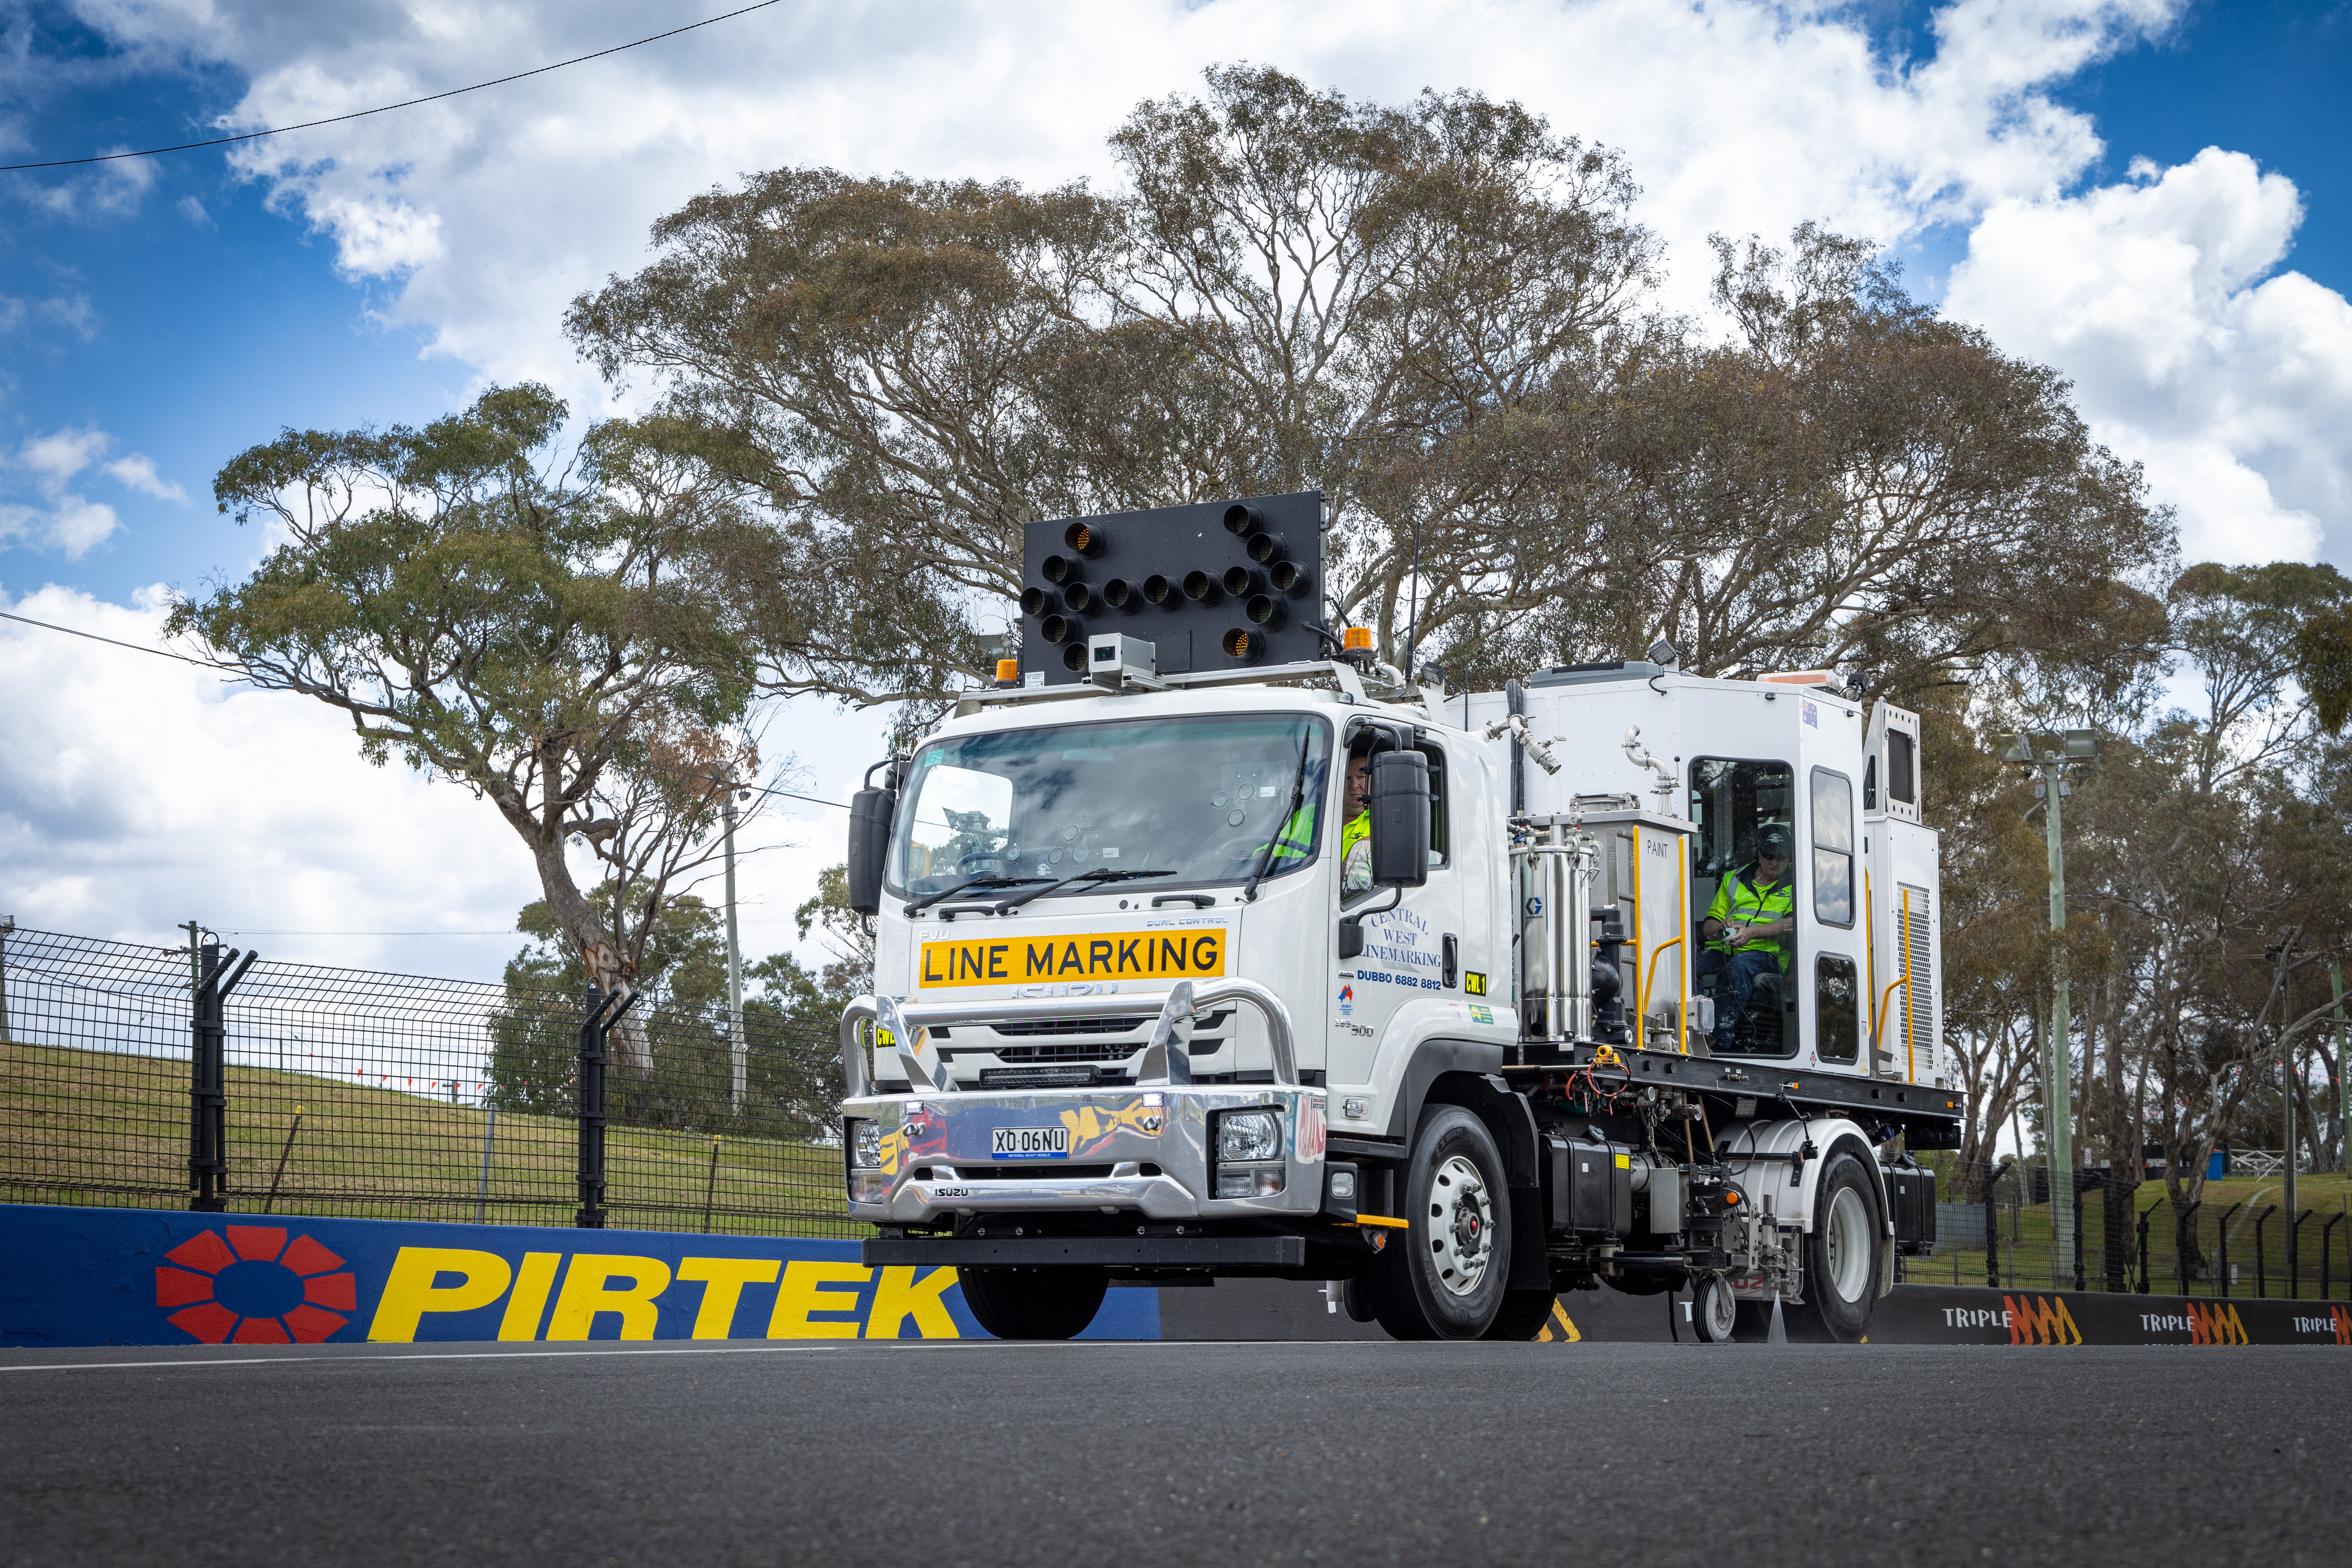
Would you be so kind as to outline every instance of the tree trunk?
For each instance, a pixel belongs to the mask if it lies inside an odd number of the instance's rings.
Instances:
[[[627,994],[634,991],[634,966],[629,964],[612,931],[574,882],[563,856],[562,838],[534,834],[531,844],[544,897],[554,918],[579,953],[588,975],[601,995]],[[650,1052],[642,1019],[633,1010],[614,1032],[617,1066],[641,1074],[651,1069]]]

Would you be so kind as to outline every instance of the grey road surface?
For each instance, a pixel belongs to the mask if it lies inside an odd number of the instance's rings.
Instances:
[[[0,1352],[0,1562],[10,1564],[736,1563],[1115,1564],[1197,1563],[1788,1564],[2340,1564],[2352,1561],[2352,1353],[2331,1348],[2012,1348],[1335,1343],[840,1344],[730,1347],[394,1347]]]

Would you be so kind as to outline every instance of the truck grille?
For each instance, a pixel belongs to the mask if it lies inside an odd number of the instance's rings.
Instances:
[[[1091,1063],[1071,1063],[1065,1065],[985,1068],[981,1071],[981,1086],[990,1089],[1051,1089],[1091,1086],[1101,1080],[1100,1068]]]

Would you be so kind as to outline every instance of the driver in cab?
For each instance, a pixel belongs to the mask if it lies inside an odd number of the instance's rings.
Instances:
[[[1757,980],[1768,973],[1778,975],[1787,968],[1787,949],[1794,929],[1789,831],[1780,826],[1768,826],[1758,835],[1756,861],[1724,877],[1700,930],[1708,945],[1695,967],[1697,976],[1717,975],[1714,1049],[1721,1054],[1734,1048],[1738,1024],[1752,995]]]

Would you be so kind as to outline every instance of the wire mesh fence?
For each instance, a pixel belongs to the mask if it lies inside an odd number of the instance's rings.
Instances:
[[[588,998],[530,988],[268,961],[219,966],[218,1154],[226,1207],[233,1211],[572,1226],[590,1207],[609,1226],[842,1237],[864,1233],[845,1217],[840,1150],[830,1120],[838,1067],[835,1037],[751,1009],[738,1049],[723,1018],[660,1010],[625,1015],[604,1041],[601,1194],[583,1196],[580,1061]],[[205,994],[203,953],[21,929],[0,937],[0,1201],[188,1207],[205,1152],[200,1050],[190,1028]]]
[[[1904,1277],[1915,1282],[2228,1298],[2342,1300],[2352,1294],[2352,1183],[2341,1173],[2301,1176],[2291,1224],[2281,1173],[2210,1178],[2176,1194],[2159,1176],[2114,1180],[2105,1168],[2053,1172],[2039,1160],[1970,1166],[1946,1156],[1921,1155],[1937,1177],[1937,1240],[1932,1254],[1904,1259]]]

